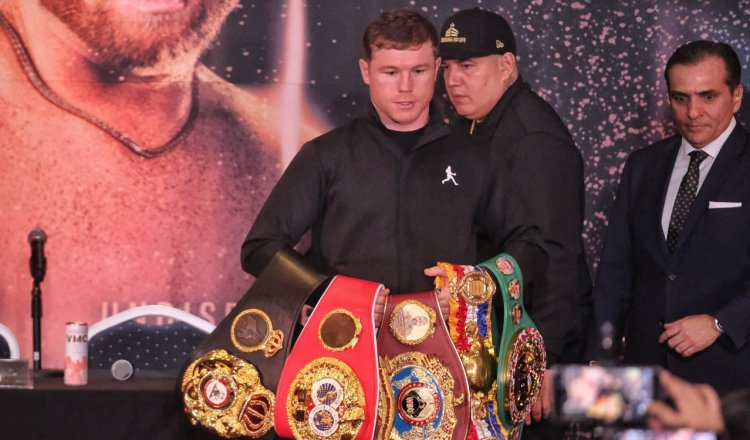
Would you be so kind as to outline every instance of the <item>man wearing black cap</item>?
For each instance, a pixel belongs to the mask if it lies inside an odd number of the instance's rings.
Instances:
[[[431,290],[434,276],[445,275],[434,264],[439,261],[478,262],[490,257],[478,252],[477,229],[488,230],[494,244],[491,257],[502,251],[512,255],[522,268],[524,280],[532,280],[545,271],[546,258],[535,226],[519,223],[525,208],[507,184],[501,167],[487,160],[487,146],[477,146],[464,135],[453,134],[431,106],[440,61],[437,55],[438,34],[430,21],[412,10],[385,11],[367,26],[363,38],[364,56],[359,63],[363,81],[369,86],[370,105],[368,113],[305,144],[287,168],[265,203],[242,247],[242,267],[257,277],[279,249],[294,246],[305,232],[311,231],[311,246],[305,257],[329,273],[382,282],[393,294]]]
[[[460,117],[452,124],[456,130],[469,133],[482,142],[490,145],[492,155],[509,167],[511,180],[529,208],[529,223],[537,224],[542,230],[550,260],[546,276],[529,287],[525,296],[527,308],[546,341],[548,364],[581,362],[584,336],[591,308],[591,283],[581,238],[584,209],[583,166],[582,158],[565,126],[552,107],[530,89],[518,73],[514,35],[507,21],[497,14],[478,9],[461,11],[448,18],[442,26],[440,52],[443,62],[445,84],[451,101]],[[541,397],[533,409],[533,417],[537,422],[550,413],[551,375],[546,375]]]

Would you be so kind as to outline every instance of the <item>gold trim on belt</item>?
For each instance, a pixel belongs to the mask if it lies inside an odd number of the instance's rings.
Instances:
[[[181,387],[185,411],[193,424],[200,424],[225,438],[233,438],[242,437],[259,438],[269,432],[273,426],[275,395],[262,385],[257,369],[250,363],[223,350],[213,350],[192,363],[185,372]]]
[[[350,440],[355,438],[361,427],[365,417],[365,398],[363,389],[353,370],[345,363],[337,359],[329,357],[323,357],[314,360],[301,369],[292,381],[286,403],[287,419],[295,439],[311,439]]]

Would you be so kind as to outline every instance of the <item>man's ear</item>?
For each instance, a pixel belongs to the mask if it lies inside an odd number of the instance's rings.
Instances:
[[[369,70],[369,63],[365,60],[360,58],[359,62],[359,66],[362,78],[365,84],[370,85]]]
[[[517,74],[517,63],[516,56],[511,53],[505,53],[500,56],[500,62],[502,66],[504,72],[507,72],[509,78],[514,78]]]
[[[742,84],[741,84],[736,87],[732,93],[733,97],[733,113],[736,113],[739,109],[741,105],[744,91]]]
[[[439,75],[439,70],[442,64],[442,58],[440,57],[436,57],[435,66],[435,81],[437,81],[438,73]]]

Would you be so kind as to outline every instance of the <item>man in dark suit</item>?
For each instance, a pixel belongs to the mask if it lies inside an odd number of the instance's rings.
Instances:
[[[665,72],[671,108],[678,134],[631,154],[625,166],[609,225],[594,295],[596,324],[613,323],[616,342],[625,334],[624,361],[630,364],[653,364],[662,366],[688,381],[709,383],[721,393],[750,386],[750,349],[746,343],[750,333],[750,147],[746,130],[738,124],[733,116],[740,108],[743,92],[739,59],[733,49],[724,43],[696,41],[679,47],[669,60]]]
[[[444,22],[441,32],[440,54],[443,58],[444,80],[449,97],[460,117],[452,123],[456,130],[470,133],[476,139],[489,145],[495,161],[507,165],[514,188],[529,207],[527,221],[542,228],[549,259],[549,266],[544,278],[528,286],[524,297],[527,309],[543,336],[546,344],[548,364],[581,362],[586,325],[591,314],[591,282],[581,239],[584,208],[583,164],[581,155],[564,124],[551,106],[529,88],[520,76],[516,62],[516,47],[513,32],[504,17],[489,11],[472,9],[456,13]],[[551,375],[545,377],[542,395],[531,413],[537,421],[550,413]],[[531,435],[532,430],[524,430],[524,438]],[[548,434],[539,438],[551,438]]]

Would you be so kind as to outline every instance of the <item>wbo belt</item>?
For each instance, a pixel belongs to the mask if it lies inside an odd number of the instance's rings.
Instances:
[[[378,378],[373,311],[376,298],[383,286],[377,283],[341,276],[335,276],[325,291],[306,324],[285,364],[280,376],[275,407],[275,428],[278,436],[299,439],[322,439],[339,440],[372,439],[374,434],[378,395]]]
[[[509,440],[518,440],[521,436],[525,418],[531,411],[534,401],[538,398],[542,383],[546,364],[546,353],[543,338],[530,316],[526,313],[523,302],[523,282],[521,270],[514,258],[507,254],[501,254],[496,257],[480,264],[480,269],[488,270],[495,278],[501,297],[503,319],[500,342],[496,345],[498,357],[497,382],[497,402],[503,403],[503,410],[498,412],[503,425],[508,431]]]
[[[436,265],[447,270],[450,297],[448,326],[451,338],[459,354],[469,385],[470,416],[471,420],[467,439],[507,439],[508,429],[502,424],[499,414],[503,409],[498,407],[496,375],[497,367],[496,351],[497,331],[492,300],[496,290],[496,285],[490,274],[480,266],[460,265],[440,262]],[[437,289],[444,287],[442,278],[438,277],[435,281]]]
[[[275,437],[272,430],[274,418],[275,391],[279,382],[279,375],[290,350],[291,340],[301,308],[310,295],[323,284],[327,277],[313,269],[305,259],[291,250],[281,249],[274,257],[249,290],[209,336],[194,349],[180,375],[180,389],[185,411],[193,424],[200,425],[223,438],[244,437],[270,439]]]
[[[378,407],[378,427],[375,438],[379,440],[420,439],[449,440],[462,440],[467,438],[469,422],[468,385],[459,356],[452,343],[440,311],[435,292],[430,291],[417,293],[389,295],[382,324],[378,336],[378,352],[380,363],[380,386],[381,392]]]

